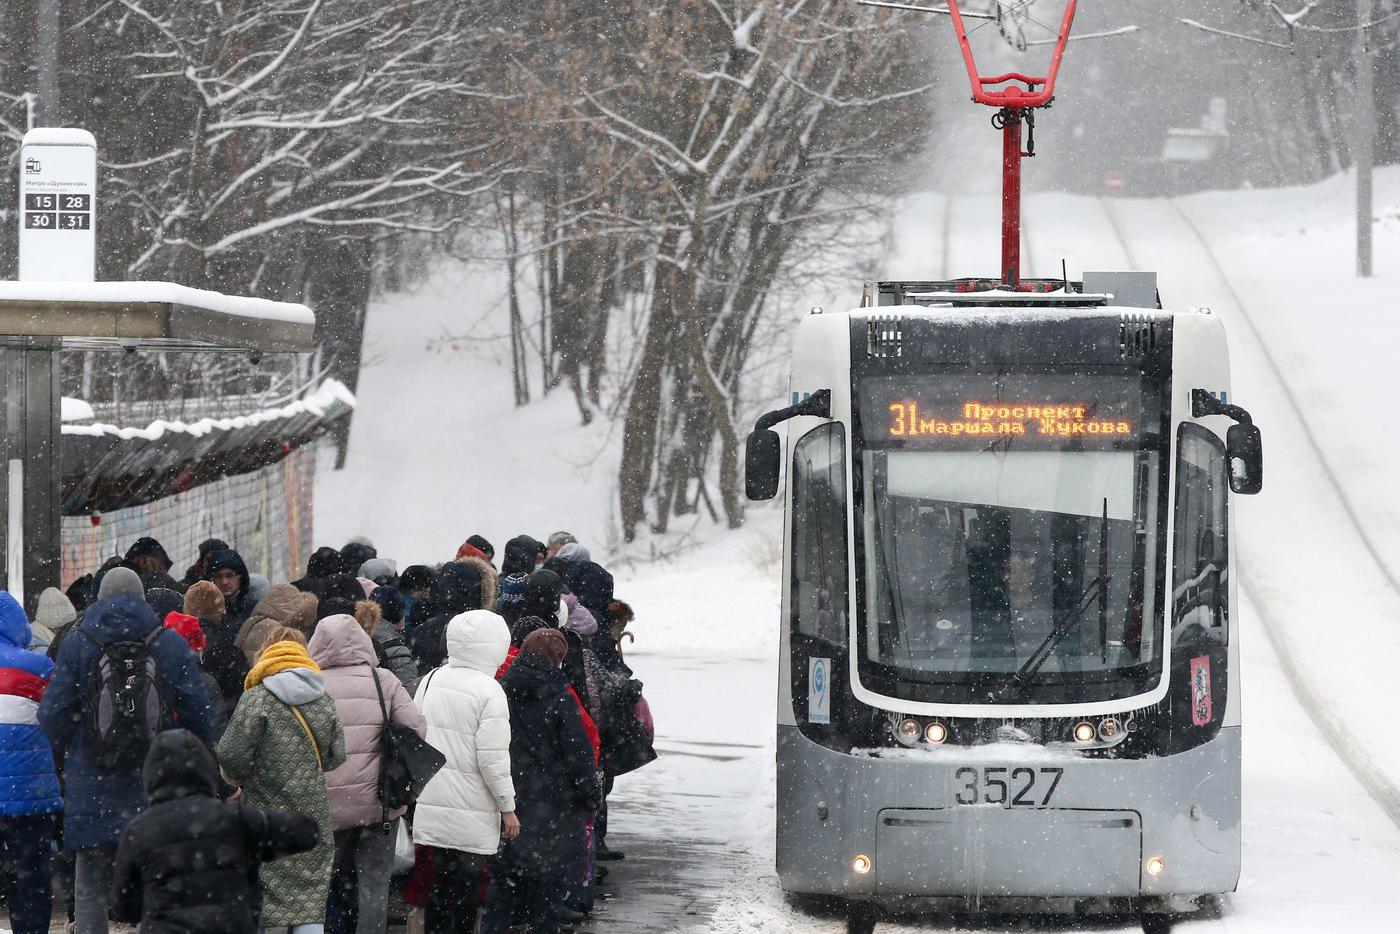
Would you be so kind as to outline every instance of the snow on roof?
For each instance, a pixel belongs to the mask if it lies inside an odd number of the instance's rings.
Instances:
[[[0,281],[0,302],[41,302],[59,305],[142,305],[155,304],[181,306],[252,320],[276,321],[299,325],[314,325],[314,315],[306,305],[242,296],[233,296],[208,290],[196,289],[170,282],[146,281],[62,282],[48,281]]]
[[[322,416],[337,406],[353,409],[357,403],[352,392],[337,380],[325,380],[315,391],[287,405],[229,418],[205,418],[189,423],[159,419],[144,428],[115,426],[111,424],[62,425],[62,434],[77,436],[115,436],[123,440],[137,439],[151,441],[161,438],[169,431],[200,437],[215,431],[225,431],[256,426],[273,420],[290,418],[305,414]]]
[[[62,396],[60,410],[62,422],[79,421],[91,421],[95,416],[94,411],[91,405],[84,400]]]
[[[92,133],[84,129],[78,128],[50,127],[32,128],[24,134],[21,145],[85,145],[96,149],[96,140]]]

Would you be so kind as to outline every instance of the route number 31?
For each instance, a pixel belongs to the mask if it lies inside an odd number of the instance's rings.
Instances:
[[[1034,769],[1027,767],[986,767],[982,768],[962,767],[955,772],[955,802],[963,805],[986,804],[1007,807],[1045,807],[1049,806],[1065,769],[1054,767]]]

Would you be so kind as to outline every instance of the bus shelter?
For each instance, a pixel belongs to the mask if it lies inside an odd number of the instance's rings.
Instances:
[[[0,383],[3,387],[0,426],[5,482],[0,484],[0,506],[5,516],[5,534],[0,540],[0,566],[5,576],[5,587],[32,612],[42,589],[59,584],[61,570],[60,357],[63,350],[134,350],[217,351],[250,353],[309,352],[314,349],[314,315],[306,306],[195,289],[168,282],[0,281]]]

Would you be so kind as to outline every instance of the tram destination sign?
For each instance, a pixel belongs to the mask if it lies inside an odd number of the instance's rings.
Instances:
[[[918,377],[877,377],[863,380],[860,387],[862,430],[868,443],[947,447],[981,447],[994,440],[1009,439],[1034,447],[1093,446],[1110,447],[1138,441],[1142,420],[1136,381],[1111,377],[1097,382],[1075,374],[1039,374],[985,376],[980,374]]]
[[[887,438],[909,440],[968,437],[978,438],[1040,436],[1060,439],[1086,437],[1130,437],[1136,433],[1134,423],[1126,418],[1100,414],[1097,406],[1079,402],[993,402],[965,400],[960,404],[922,405],[916,398],[889,402]]]

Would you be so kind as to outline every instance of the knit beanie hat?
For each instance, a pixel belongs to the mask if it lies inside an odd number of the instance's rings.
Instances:
[[[482,560],[488,560],[486,553],[479,548],[470,541],[466,541],[458,549],[456,555],[456,559],[461,559],[467,557],[471,557],[478,558]]]
[[[203,650],[206,645],[206,638],[198,618],[188,614],[172,611],[165,618],[163,624],[165,628],[173,630],[185,640],[193,651],[198,652]]]
[[[114,567],[104,575],[98,591],[98,599],[101,600],[124,596],[137,597],[144,597],[144,588],[138,575],[130,569],[125,567]]]
[[[216,585],[208,581],[199,581],[192,585],[186,593],[184,604],[184,612],[206,622],[218,621],[224,617],[226,610],[224,597]]]
[[[55,587],[48,587],[41,593],[33,623],[52,632],[56,632],[77,618],[77,612],[70,599],[62,592]]]
[[[557,667],[563,662],[568,650],[567,642],[563,635],[556,629],[549,628],[539,630],[530,634],[524,641],[521,648],[522,654],[531,654],[540,656],[546,659],[552,666]]]
[[[358,577],[369,579],[376,582],[392,580],[397,578],[397,571],[396,562],[390,559],[376,557],[364,562],[358,569]]]
[[[497,602],[497,612],[508,618],[518,613],[523,608],[525,584],[529,576],[524,572],[505,576],[499,579],[499,594]]]
[[[537,617],[527,616],[519,619],[511,629],[511,638],[512,644],[518,647],[533,633],[542,629],[551,628],[551,624]]]

